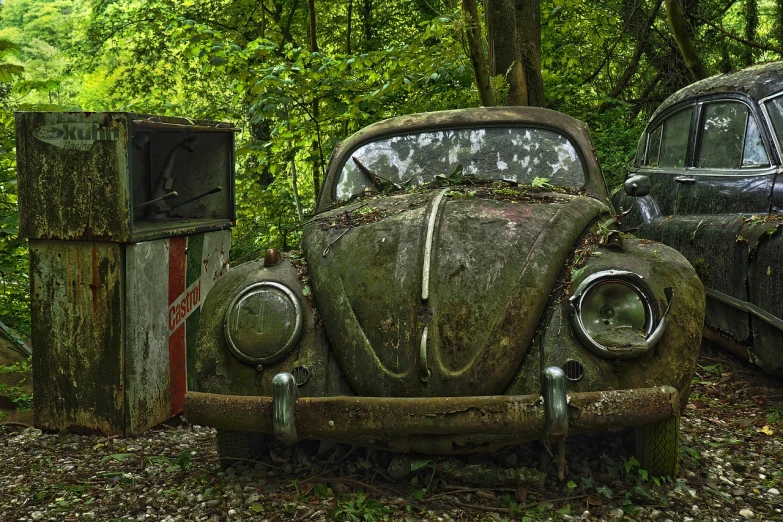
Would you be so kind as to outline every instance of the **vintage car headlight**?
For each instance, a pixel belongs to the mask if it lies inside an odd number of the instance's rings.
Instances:
[[[642,277],[632,272],[611,270],[594,273],[583,280],[569,299],[571,310],[571,323],[577,336],[586,347],[599,356],[611,358],[627,358],[636,357],[648,351],[661,337],[665,328],[669,307],[656,327],[653,306],[653,299]],[[671,303],[671,289],[666,289],[667,297]]]
[[[272,363],[286,356],[297,343],[301,334],[303,319],[302,308],[298,298],[291,289],[280,283],[267,281],[254,284],[246,288],[236,296],[227,310],[224,321],[225,338],[233,354],[245,363],[255,365]]]

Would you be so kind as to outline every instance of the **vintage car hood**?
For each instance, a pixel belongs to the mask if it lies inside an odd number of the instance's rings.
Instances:
[[[350,383],[359,394],[383,396],[441,396],[502,394],[526,352],[542,313],[573,244],[588,225],[608,207],[588,196],[546,193],[522,198],[477,197],[468,193],[436,190],[367,200],[323,213],[305,227],[302,244],[306,254],[315,298],[334,353]],[[434,222],[428,257],[427,238],[429,221]],[[423,280],[428,279],[428,299],[422,299]],[[429,278],[424,275],[425,258],[430,258]],[[422,334],[427,327],[427,340],[422,351]]]

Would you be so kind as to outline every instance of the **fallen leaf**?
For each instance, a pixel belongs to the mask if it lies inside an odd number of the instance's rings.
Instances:
[[[768,425],[766,425],[762,428],[757,430],[757,432],[762,433],[769,436],[772,436],[774,432],[773,432],[772,428]]]
[[[591,506],[598,506],[602,505],[602,502],[599,500],[595,499],[592,497],[588,497],[587,500],[587,504]]]
[[[521,486],[517,486],[514,494],[517,501],[521,502],[526,500],[528,496],[528,490]]]

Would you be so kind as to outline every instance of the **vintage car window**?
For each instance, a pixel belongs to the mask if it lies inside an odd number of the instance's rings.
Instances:
[[[764,104],[775,132],[779,145],[783,148],[783,95],[778,95],[777,97],[770,100]]]
[[[645,165],[652,167],[658,167],[660,149],[663,126],[660,126],[650,134],[649,145]]]
[[[427,131],[379,139],[361,146],[345,161],[337,181],[336,198],[343,201],[373,185],[372,176],[401,187],[417,186],[433,182],[440,175],[449,177],[470,175],[480,179],[512,181],[521,184],[529,184],[536,178],[545,178],[548,183],[561,186],[580,187],[585,184],[585,169],[575,146],[565,137],[555,131],[533,128],[488,127]]]
[[[665,167],[681,168],[685,166],[693,107],[688,107],[687,109],[677,112],[666,120],[663,125],[663,131],[658,166]]]
[[[769,165],[769,158],[763,143],[759,127],[754,117],[749,115],[744,147],[742,167],[764,167]]]
[[[747,106],[738,102],[728,101],[708,104],[704,106],[704,117],[702,127],[701,144],[697,166],[703,168],[737,169],[743,166],[762,166],[768,164],[768,160],[758,128]]]

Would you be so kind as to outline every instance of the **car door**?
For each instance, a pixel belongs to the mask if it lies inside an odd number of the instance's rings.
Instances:
[[[618,208],[633,209],[624,224],[624,229],[633,231],[641,237],[660,240],[662,225],[674,216],[677,202],[677,185],[676,178],[685,175],[689,161],[690,142],[696,104],[686,103],[674,107],[657,118],[641,138],[636,161],[638,174],[647,176],[651,183],[650,194],[637,200],[625,196],[621,191],[614,196],[613,201]]]
[[[759,237],[749,265],[748,287],[751,315],[751,324],[753,343],[750,355],[754,361],[768,371],[783,372],[783,186],[783,169],[780,162],[783,140],[783,93],[778,93],[760,102],[764,114],[778,164],[777,175],[773,188],[770,215],[764,220],[755,219],[745,225],[758,231],[754,234]]]
[[[718,95],[700,99],[695,107],[693,134],[690,141],[693,146],[690,165],[673,178],[677,186],[674,217],[661,226],[661,241],[679,250],[696,269],[709,295],[706,314],[707,324],[743,342],[750,340],[752,333],[747,305],[750,300],[748,285],[751,255],[763,235],[763,227],[750,226],[756,216],[767,216],[770,210],[773,187],[777,173],[772,147],[758,107],[749,99],[736,95]]]

